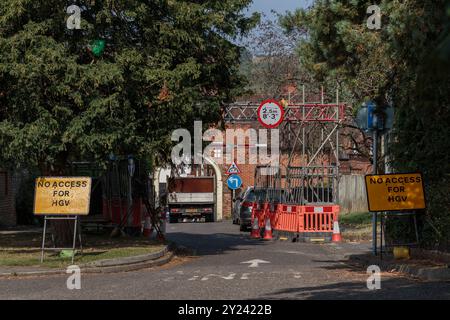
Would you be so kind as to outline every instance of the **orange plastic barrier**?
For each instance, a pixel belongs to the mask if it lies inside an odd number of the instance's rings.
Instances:
[[[275,216],[272,220],[272,228],[279,231],[298,232],[299,228],[300,218],[299,206],[291,205],[279,205],[278,210],[275,215]]]
[[[309,206],[287,205],[279,205],[276,212],[271,217],[272,228],[277,231],[298,232],[333,232],[333,223],[338,220],[339,210],[339,206],[335,205],[327,206]]]
[[[267,211],[266,212],[267,217],[270,219],[271,227],[273,228],[274,223],[275,224],[278,217],[278,213],[281,209],[280,206],[282,205],[278,204],[274,206],[269,206],[269,210]]]
[[[304,206],[303,209],[302,219],[303,221],[303,228],[300,228],[299,232],[333,232],[333,223],[338,220],[339,206]]]

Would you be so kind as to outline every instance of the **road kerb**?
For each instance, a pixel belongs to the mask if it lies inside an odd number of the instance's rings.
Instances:
[[[166,245],[163,249],[157,252],[145,255],[115,259],[99,260],[94,263],[82,264],[80,267],[82,273],[110,273],[134,271],[146,268],[161,266],[171,261],[174,255],[172,251],[169,251],[169,247]],[[42,276],[66,274],[66,269],[60,269],[50,270],[25,271],[11,271],[4,273],[0,273],[0,278],[24,276]]]

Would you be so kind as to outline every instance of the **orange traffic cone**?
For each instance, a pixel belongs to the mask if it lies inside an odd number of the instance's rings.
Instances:
[[[254,239],[259,239],[260,237],[260,232],[258,218],[255,216],[253,220],[252,228],[250,237]]]
[[[147,216],[145,219],[144,227],[143,232],[144,237],[151,237],[153,229],[152,228],[151,221],[150,217]]]
[[[332,242],[341,242],[342,240],[342,238],[340,232],[339,225],[338,221],[334,221],[333,225],[333,229]]]
[[[272,240],[273,238],[271,225],[270,218],[266,218],[265,230],[264,235],[264,240]]]

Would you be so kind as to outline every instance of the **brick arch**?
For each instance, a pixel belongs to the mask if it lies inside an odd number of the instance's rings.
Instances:
[[[215,174],[215,185],[216,183],[215,192],[215,221],[222,221],[223,217],[223,190],[222,171],[218,164],[211,158],[207,156],[203,155],[202,154],[203,159],[210,165],[213,167]]]
[[[212,166],[215,174],[215,211],[214,209],[215,215],[215,221],[222,221],[223,217],[223,186],[222,171],[218,164],[211,158],[202,154],[202,157],[208,164]],[[153,176],[153,184],[155,195],[155,205],[159,207],[159,185],[160,173],[163,168],[159,167],[154,170]]]

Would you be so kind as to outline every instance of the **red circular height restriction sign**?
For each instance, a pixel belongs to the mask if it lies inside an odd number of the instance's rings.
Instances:
[[[284,116],[284,109],[281,104],[274,100],[266,100],[261,103],[257,111],[258,121],[265,127],[271,129],[275,128],[279,126],[283,120]]]

